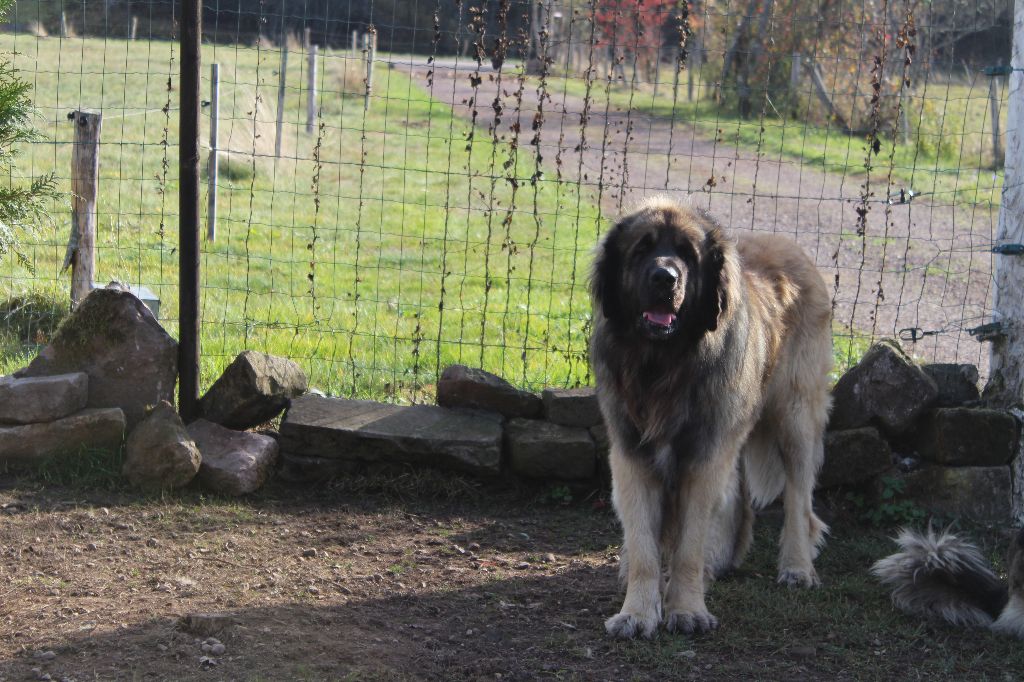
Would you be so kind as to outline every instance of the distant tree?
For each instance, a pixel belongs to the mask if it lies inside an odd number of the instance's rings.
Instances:
[[[42,138],[41,134],[36,131],[31,120],[35,110],[29,95],[31,85],[19,77],[10,60],[0,57],[0,177],[4,178],[0,183],[0,260],[12,253],[23,265],[31,266],[18,245],[25,236],[33,231],[38,223],[48,217],[47,207],[50,200],[58,196],[55,177],[52,173],[32,178],[22,177],[16,163],[23,144]],[[15,0],[0,0],[0,17],[5,16]]]
[[[594,19],[600,32],[599,44],[614,50],[614,59],[630,67],[634,64],[640,73],[647,73],[656,66],[667,28],[678,13],[679,2],[675,0],[597,0],[595,4]]]

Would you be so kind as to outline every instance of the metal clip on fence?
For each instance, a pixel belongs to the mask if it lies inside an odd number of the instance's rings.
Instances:
[[[1024,255],[1024,244],[1016,243],[1009,243],[1005,244],[997,245],[990,250],[994,253],[1002,255]]]
[[[1003,326],[1001,322],[994,322],[988,323],[975,327],[966,329],[969,335],[975,338],[980,342],[989,341],[993,341],[1006,336]]]
[[[905,328],[899,330],[898,335],[901,341],[909,341],[914,343],[928,336],[933,336],[942,333],[939,330],[927,331],[917,327]]]
[[[982,68],[982,73],[987,76],[993,77],[1004,76],[1008,76],[1015,71],[1024,71],[1022,68],[1015,68],[1010,65],[995,65]]]
[[[912,190],[902,188],[897,192],[891,192],[888,194],[887,201],[888,205],[901,204],[908,204],[914,197],[918,196],[918,193]],[[898,200],[894,199],[898,196]]]

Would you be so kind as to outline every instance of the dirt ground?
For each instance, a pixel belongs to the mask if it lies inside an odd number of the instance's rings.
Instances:
[[[818,563],[825,587],[812,591],[789,591],[774,584],[774,558],[779,517],[772,509],[762,515],[754,551],[741,573],[710,588],[709,607],[722,620],[722,630],[700,640],[663,634],[653,642],[617,642],[606,637],[602,620],[616,612],[621,598],[616,580],[618,528],[601,491],[577,491],[569,504],[567,490],[494,488],[441,474],[406,473],[353,479],[317,489],[274,484],[256,496],[240,501],[207,498],[197,491],[146,499],[106,485],[53,485],[36,478],[0,477],[0,680],[266,680],[407,679],[411,680],[886,679],[1022,679],[1024,652],[1019,643],[981,632],[922,624],[893,611],[886,593],[867,576],[867,566],[892,549],[885,533],[860,526],[840,507],[821,500],[834,534]],[[979,531],[975,534],[994,557],[1002,553],[1000,535]],[[220,620],[182,623],[183,615],[220,613]]]

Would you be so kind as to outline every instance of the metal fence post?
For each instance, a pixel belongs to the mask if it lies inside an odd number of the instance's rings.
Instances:
[[[181,68],[180,79],[179,218],[179,412],[186,423],[198,417],[199,362],[200,354],[199,320],[200,214],[199,206],[200,194],[199,150],[201,39],[201,0],[184,0],[181,6]]]
[[[219,175],[219,63],[212,63],[211,68],[210,132],[209,143],[208,174],[208,211],[207,240],[213,242],[216,237],[217,209],[217,194]]]
[[[287,79],[288,48],[285,36],[282,30],[280,47],[281,53],[281,58],[279,76],[279,85],[277,103],[276,128],[275,149],[275,157],[280,159],[282,148],[283,126],[284,117],[285,91]]]
[[[1024,71],[1024,0],[1016,0],[1013,18],[1013,46],[1008,88],[1009,109],[1005,143],[1005,171],[996,242],[1000,244],[1024,244]],[[997,255],[993,291],[993,307],[1003,335],[993,343],[991,358],[991,371],[993,378],[1000,379],[1010,401],[1019,403],[1024,395],[1024,300],[1020,295],[1024,282],[1024,255]],[[1017,446],[1012,478],[1013,492],[1011,501],[1013,517],[1018,526],[1024,523],[1024,438]]]
[[[314,44],[308,46],[308,68],[307,109],[306,132],[311,134],[314,130],[316,115],[317,85],[317,64],[318,46]]]
[[[97,112],[75,111],[67,116],[75,125],[71,164],[72,218],[71,233],[64,262],[63,269],[71,268],[71,306],[76,306],[91,292],[95,278],[96,257],[95,252],[97,213],[99,150],[102,115]]]

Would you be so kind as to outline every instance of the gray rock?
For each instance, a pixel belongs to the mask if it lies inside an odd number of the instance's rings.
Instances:
[[[912,361],[895,342],[886,340],[873,345],[859,362],[840,378],[833,391],[833,405],[829,426],[832,431],[875,425],[890,433],[901,433],[911,427],[917,417],[933,404],[938,394],[938,389],[933,379]]]
[[[502,427],[499,421],[480,418],[476,415],[429,405],[399,406],[356,400],[349,400],[306,395],[294,400],[280,427],[282,452],[293,455],[391,463],[423,464],[483,475],[496,475],[500,472]]]
[[[1009,463],[1014,457],[1018,440],[1018,425],[1016,419],[1007,412],[999,410],[960,407],[956,408],[941,408],[930,411],[911,435],[913,446],[922,459],[947,466],[997,466]]]
[[[209,637],[233,630],[237,623],[235,617],[227,613],[192,613],[179,617],[177,628],[196,637]]]
[[[47,423],[0,427],[0,462],[19,464],[30,464],[52,456],[77,453],[83,449],[119,450],[123,442],[126,425],[124,413],[118,408],[88,408],[72,415]]]
[[[825,436],[825,460],[817,479],[816,486],[819,490],[842,485],[849,485],[866,481],[892,467],[892,453],[888,443],[875,428],[865,427],[857,429],[827,432]]]
[[[240,353],[202,398],[200,402],[200,412],[207,420],[232,429],[244,430],[267,422],[286,408],[292,399],[306,392],[308,380],[300,366],[290,360],[251,350]]]
[[[164,401],[157,405],[147,417],[130,434],[127,441],[126,456],[122,473],[133,486],[150,489],[169,489],[181,487],[189,483],[199,471],[201,460],[200,452],[173,407],[168,402]]]
[[[590,427],[601,423],[602,418],[594,388],[556,389],[544,389],[542,396],[546,418],[553,423],[567,426]]]
[[[28,366],[15,374],[20,377],[49,376],[83,371],[88,377],[88,408],[118,407],[123,410],[130,431],[145,418],[146,408],[163,400],[173,401],[177,370],[177,343],[165,331],[142,302],[130,293],[109,289],[96,289],[86,297],[78,307],[62,324],[51,341]]]
[[[981,394],[978,386],[979,374],[977,367],[971,364],[939,363],[923,365],[922,369],[935,381],[938,389],[938,395],[935,402],[935,407],[957,407],[980,400]]]
[[[356,472],[360,466],[359,462],[353,460],[321,457],[309,457],[291,453],[283,452],[279,455],[281,465],[277,475],[283,480],[294,483],[320,482],[329,480]]]
[[[572,480],[592,478],[596,472],[596,458],[594,442],[586,428],[569,427],[538,420],[515,419],[509,421],[505,430],[505,439],[511,469],[515,474],[532,478]]]
[[[199,481],[206,487],[221,494],[237,496],[254,492],[264,484],[272,472],[278,456],[278,442],[273,438],[265,435],[231,430],[204,419],[199,419],[188,425],[187,431],[201,453],[201,464],[198,474]]]
[[[964,518],[979,522],[991,522],[1005,524],[1011,513],[1011,475],[1009,466],[987,467],[952,467],[930,466],[902,475],[905,485],[903,497],[912,500],[931,513],[950,518]]]
[[[445,407],[478,409],[496,412],[508,418],[524,417],[528,418],[540,416],[543,406],[541,399],[535,394],[517,389],[511,384],[500,377],[480,369],[470,368],[463,365],[452,365],[445,369],[437,383],[437,404]]]
[[[68,416],[85,408],[88,400],[88,377],[82,372],[44,377],[0,377],[0,423],[21,424],[48,422]]]

